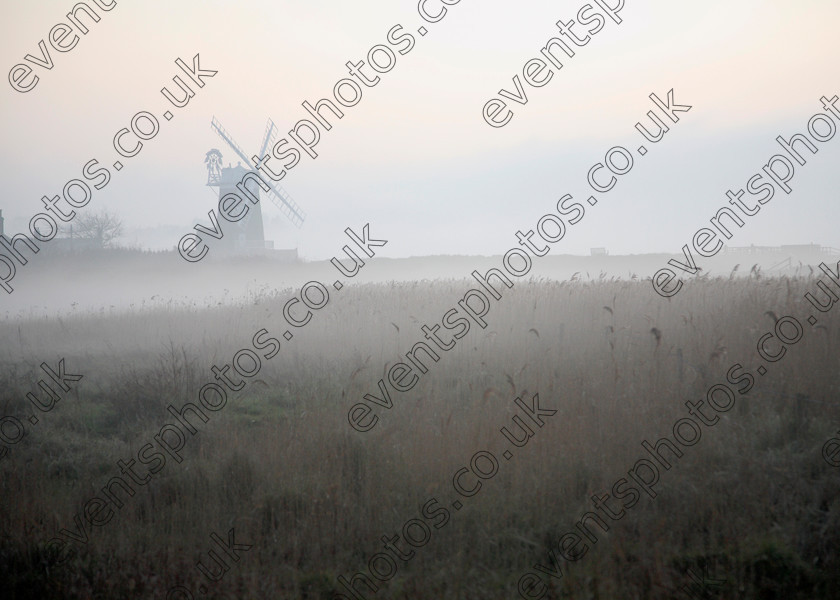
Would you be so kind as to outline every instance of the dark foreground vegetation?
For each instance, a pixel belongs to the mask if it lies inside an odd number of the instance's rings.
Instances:
[[[823,460],[822,447],[840,428],[839,315],[826,312],[813,327],[805,321],[814,311],[802,296],[815,288],[815,280],[753,278],[694,280],[672,302],[656,297],[648,281],[520,282],[489,310],[486,330],[476,326],[423,375],[413,391],[392,395],[392,409],[377,408],[380,421],[368,434],[351,430],[346,412],[366,394],[379,394],[377,383],[422,335],[420,325],[436,322],[473,284],[456,281],[346,287],[287,343],[282,308],[291,291],[264,294],[238,306],[157,305],[120,313],[0,321],[0,410],[23,421],[27,435],[0,460],[0,594],[7,599],[166,598],[168,589],[181,584],[199,598],[330,599],[346,591],[335,578],[368,571],[368,560],[413,517],[430,524],[431,537],[375,594],[359,588],[363,597],[381,599],[514,599],[519,577],[538,563],[550,568],[560,540],[592,506],[591,496],[607,493],[644,452],[639,443],[671,434],[673,423],[686,415],[685,401],[702,399],[736,362],[754,373],[760,363],[755,344],[785,314],[804,323],[804,336],[720,418],[661,478],[654,498],[644,494],[576,563],[562,563],[563,578],[551,578],[547,597],[576,599],[689,598],[681,589],[704,571],[725,583],[707,591],[713,598],[824,599],[840,597],[840,472]],[[89,529],[87,542],[70,542],[62,553],[47,544],[62,529],[77,532],[74,518],[120,468],[173,419],[165,407],[196,403],[199,388],[214,380],[210,367],[225,364],[263,328],[282,342],[281,350],[186,442],[181,463],[171,460],[118,509],[110,523]],[[479,450],[504,451],[500,429],[519,413],[513,398],[534,395],[556,412],[470,499],[455,495],[451,477]],[[39,393],[40,363],[54,364],[85,377],[33,426],[27,392]],[[211,532],[225,538],[232,527],[238,544],[252,544],[215,584],[196,568],[197,560],[213,569]],[[447,523],[421,517],[422,506],[433,497],[449,510]],[[450,504],[459,497],[465,507],[457,512]]]

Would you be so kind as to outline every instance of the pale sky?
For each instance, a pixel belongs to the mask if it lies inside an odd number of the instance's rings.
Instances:
[[[676,251],[726,202],[725,190],[741,188],[780,149],[774,138],[804,132],[809,118],[821,110],[819,97],[840,94],[838,24],[840,3],[828,0],[722,1],[626,0],[620,26],[610,21],[542,88],[524,87],[529,100],[502,129],[488,127],[481,108],[503,88],[515,91],[512,79],[557,31],[555,21],[573,19],[585,0],[460,1],[437,24],[423,23],[414,0],[296,1],[119,0],[66,54],[53,51],[46,36],[76,3],[70,0],[44,0],[36,2],[3,2],[0,54],[6,73],[0,94],[0,131],[7,235],[27,229],[29,217],[42,210],[41,195],[54,195],[94,157],[110,168],[112,179],[83,210],[107,209],[121,216],[128,229],[168,227],[139,245],[173,246],[218,204],[206,189],[205,152],[219,147],[226,163],[238,159],[209,128],[214,114],[250,155],[257,152],[269,116],[283,137],[299,119],[308,117],[300,103],[332,96],[333,85],[348,74],[345,62],[363,60],[373,44],[387,44],[387,32],[398,23],[415,37],[415,46],[372,89],[321,137],[315,161],[305,155],[281,183],[308,215],[303,227],[296,230],[269,202],[262,202],[267,237],[279,247],[297,247],[305,258],[322,259],[337,253],[343,228],[371,223],[371,232],[390,241],[381,255],[500,254],[516,244],[515,230],[533,227],[564,193],[587,196],[586,173],[614,145],[635,149],[641,141],[633,127],[653,106],[647,96],[674,88],[676,102],[694,106],[650,152],[552,252],[586,254],[590,247],[606,246],[613,254]],[[837,231],[840,135],[796,171],[791,196],[778,195],[737,233],[729,245],[809,243],[840,247]],[[180,72],[174,62],[178,56],[189,62],[199,52],[203,69],[219,70],[168,123],[159,116],[170,107],[159,91]],[[160,117],[161,131],[116,173],[112,137],[143,109]],[[38,41],[45,39],[54,68],[33,67],[40,80],[33,90],[20,94],[9,85],[7,73],[29,53],[39,57]],[[440,10],[440,0],[427,0],[428,11]]]

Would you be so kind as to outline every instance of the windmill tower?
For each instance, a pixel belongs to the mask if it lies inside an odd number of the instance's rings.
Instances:
[[[269,118],[259,154],[250,159],[232,138],[229,133],[214,116],[211,121],[211,127],[228,145],[241,161],[237,166],[222,167],[222,152],[214,148],[207,152],[205,159],[208,171],[207,187],[218,187],[218,200],[231,193],[242,197],[242,193],[236,187],[247,173],[255,171],[250,166],[253,160],[263,157],[276,136],[274,122]],[[247,214],[230,229],[231,235],[225,234],[220,243],[227,243],[226,249],[231,253],[240,254],[273,248],[273,243],[265,241],[261,203],[252,204],[248,200],[249,209]],[[249,180],[244,186],[253,194],[261,199],[266,196],[297,228],[301,226],[305,218],[305,214],[284,189],[262,175],[260,179],[268,185],[269,190],[264,192],[255,181]]]

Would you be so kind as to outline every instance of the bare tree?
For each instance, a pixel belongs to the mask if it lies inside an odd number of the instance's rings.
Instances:
[[[106,211],[102,211],[98,213],[90,213],[77,216],[71,229],[73,237],[94,240],[102,247],[108,247],[113,241],[121,236],[123,232],[123,225],[121,220],[115,215]]]

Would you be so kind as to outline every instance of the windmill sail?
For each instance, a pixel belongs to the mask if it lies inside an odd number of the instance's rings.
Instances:
[[[270,188],[268,192],[264,192],[272,202],[296,227],[300,227],[305,219],[305,213],[282,187],[273,185],[272,182],[265,182]],[[252,163],[229,133],[214,116],[211,121],[211,127],[234,151],[244,164],[250,168]],[[273,137],[274,124],[270,119],[263,145],[262,156]]]
[[[257,156],[259,158],[266,155],[267,148],[273,144],[276,137],[276,128],[273,120],[269,118],[267,123],[265,137],[259,153]]]
[[[274,187],[271,182],[266,182],[270,189],[269,191],[264,193],[281,212],[286,215],[293,224],[299,228],[302,224],[306,215],[282,187]]]

